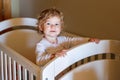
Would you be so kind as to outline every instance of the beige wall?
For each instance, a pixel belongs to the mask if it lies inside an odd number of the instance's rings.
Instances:
[[[120,7],[119,3],[120,5],[120,0],[58,0],[57,3],[57,7],[61,9],[64,13],[65,14],[66,30],[82,35],[93,37],[96,37],[106,39],[116,39],[120,40],[120,36],[119,38],[120,32]]]
[[[19,0],[11,0],[11,7],[12,17],[18,17],[19,15]]]
[[[55,0],[20,0],[18,5],[19,11],[17,11],[18,9],[15,11],[19,12],[19,16],[17,17],[37,17],[40,11],[46,8],[50,7],[54,6],[53,5],[56,5],[60,10],[64,12],[65,18],[65,30],[76,33],[82,35],[91,37],[95,37],[105,39],[115,39],[120,40],[120,36],[119,38],[120,32],[120,0],[56,0],[54,4],[54,2],[51,2]]]
[[[51,7],[53,5],[52,0],[22,0],[18,1],[20,2],[20,16],[23,17],[35,17],[36,18],[39,14],[41,11],[41,10]]]

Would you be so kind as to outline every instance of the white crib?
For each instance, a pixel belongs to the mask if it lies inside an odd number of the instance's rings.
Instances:
[[[37,32],[36,31],[36,25],[37,21],[36,19],[28,18],[14,18],[16,19],[5,20],[7,21],[0,22],[0,48],[0,80],[115,80],[119,79],[120,69],[119,71],[120,63],[120,41],[114,40],[101,40],[99,44],[96,44],[91,42],[82,44],[74,47],[67,52],[67,56],[60,58],[58,58],[54,59],[44,66],[40,67],[35,64],[35,55],[34,50],[36,42],[38,42],[41,38]],[[74,34],[72,35],[69,33],[64,32],[63,35],[75,36]],[[12,22],[9,21],[13,20],[12,21]]]
[[[120,63],[120,41],[110,40],[103,40],[98,44],[90,43],[82,44],[71,49],[67,52],[67,56],[63,57],[64,58],[59,58],[55,59],[49,63],[44,68],[42,72],[42,80],[75,80],[117,80],[119,79],[120,69],[119,71]]]
[[[40,39],[39,38],[37,34],[36,27],[37,20],[32,18],[14,18],[0,22],[0,53],[0,80],[40,80],[40,68],[36,65],[35,64],[35,55],[34,50],[36,42]]]

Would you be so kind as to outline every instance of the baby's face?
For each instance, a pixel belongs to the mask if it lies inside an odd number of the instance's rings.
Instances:
[[[55,16],[52,16],[54,17],[50,17],[49,20],[48,18],[44,24],[44,28],[43,31],[45,35],[45,36],[56,37],[60,34],[61,30],[61,21],[59,17]]]

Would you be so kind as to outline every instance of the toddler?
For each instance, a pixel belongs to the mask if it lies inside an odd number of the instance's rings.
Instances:
[[[40,15],[38,19],[38,31],[42,33],[43,35],[43,37],[41,41],[37,43],[36,48],[36,61],[37,65],[42,66],[46,64],[47,62],[56,57],[58,57],[65,56],[66,54],[67,49],[68,49],[80,43],[85,42],[86,42],[90,41],[98,43],[100,41],[97,39],[93,38],[87,39],[89,38],[78,37],[74,37],[60,36],[61,30],[63,29],[64,25],[63,17],[63,13],[58,10],[54,8],[48,8],[50,9],[43,10],[40,14]]]

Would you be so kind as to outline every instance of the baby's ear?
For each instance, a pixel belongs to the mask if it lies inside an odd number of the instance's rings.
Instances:
[[[43,27],[41,26],[39,26],[39,30],[42,31],[43,31]]]

